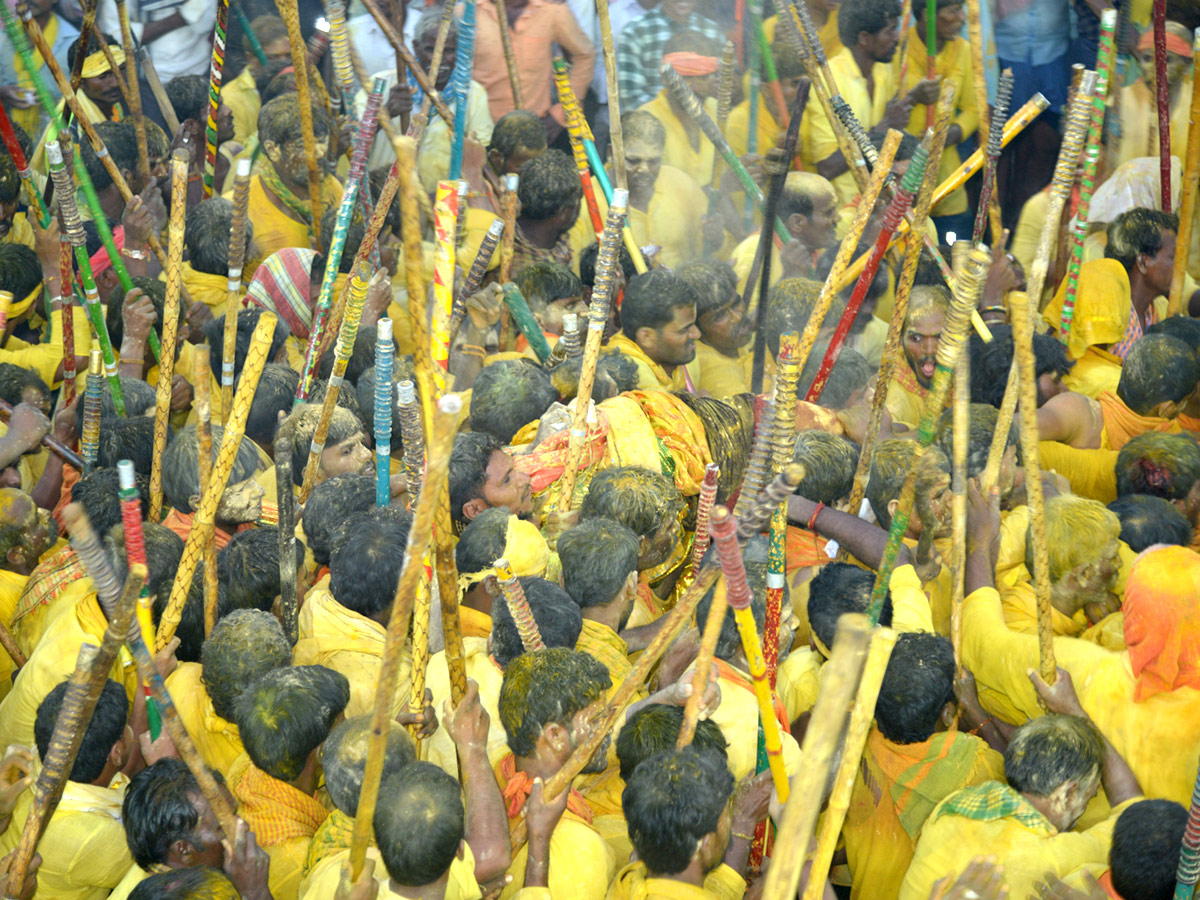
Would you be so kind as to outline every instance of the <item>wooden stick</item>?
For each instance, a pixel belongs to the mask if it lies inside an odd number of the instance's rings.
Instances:
[[[985,149],[991,145],[993,128],[999,129],[1003,122],[1004,112],[1000,113],[999,122],[994,122],[989,116],[988,110],[986,72],[984,60],[984,46],[980,0],[967,0],[968,39],[971,55],[972,77],[979,123],[978,128],[978,146]],[[986,203],[982,203],[980,208],[988,210],[986,214],[991,223],[993,243],[999,241],[1003,230],[998,197],[989,189]],[[998,93],[997,109],[1007,110],[1008,102],[1001,103]]]
[[[503,284],[511,280],[512,263],[515,247],[515,232],[518,200],[519,176],[515,174],[506,174],[503,179],[504,190],[501,197],[503,228],[500,250],[499,281]],[[504,349],[502,340],[500,349]]]
[[[426,552],[421,562],[423,574],[417,589],[412,616],[412,648],[411,679],[408,706],[409,713],[421,713],[425,706],[425,694],[428,666],[430,655],[429,633],[432,613],[432,570],[430,553]],[[412,723],[407,727],[419,751],[421,723]]]
[[[614,285],[622,228],[626,211],[627,192],[619,188],[614,191],[613,202],[609,207],[605,229],[600,241],[596,264],[596,280],[589,312],[588,332],[577,392],[566,459],[559,485],[558,510],[564,514],[571,509],[578,470],[587,433],[587,421],[602,338],[614,295]]]
[[[844,733],[866,660],[871,633],[866,617],[855,614],[841,616],[830,658],[804,740],[802,753],[805,763],[792,789],[777,831],[772,863],[767,871],[763,894],[765,900],[791,900],[796,897],[801,875],[831,773],[840,737]]]
[[[980,147],[986,146],[987,152],[979,203],[972,236],[973,243],[978,244],[983,241],[984,229],[990,215],[991,218],[993,243],[1001,244],[1004,235],[995,193],[996,167],[1000,153],[1003,125],[1011,98],[1013,79],[1012,68],[1006,68],[1000,75],[997,90],[997,100],[988,129],[987,139],[980,138]],[[981,126],[986,118],[981,116]]]
[[[28,661],[25,655],[20,649],[12,633],[6,625],[0,622],[0,644],[11,659],[15,670],[19,670]]]
[[[699,650],[695,660],[691,693],[686,700],[681,728],[676,744],[676,749],[682,749],[692,742],[699,717],[700,703],[710,678],[716,645],[719,640],[728,609],[727,586],[723,580],[717,583],[701,637]]]
[[[174,151],[171,164],[172,198],[168,231],[169,258],[166,273],[166,290],[162,339],[163,357],[160,361],[157,385],[154,428],[154,442],[150,483],[150,519],[157,522],[161,519],[162,503],[162,458],[166,447],[180,310],[180,287],[187,195],[188,151],[182,148]]]
[[[523,103],[520,80],[515,58],[506,6],[504,0],[493,0],[497,14],[500,39],[507,70],[514,109],[523,109]]]
[[[312,96],[309,83],[309,66],[305,43],[301,32],[297,0],[276,0],[277,9],[287,28],[296,88],[303,143],[305,151],[309,197],[312,220],[313,243],[319,246],[321,222],[324,204],[322,189],[324,180],[316,150],[316,144],[312,114]]]
[[[82,473],[84,466],[84,459],[48,432],[40,441],[40,445],[56,455],[66,463]],[[0,398],[0,421],[7,423],[13,411],[13,406],[4,400]]]
[[[393,323],[391,318],[383,317],[377,321],[377,339],[375,347],[375,365],[374,418],[373,425],[376,460],[376,505],[382,507],[390,504],[390,467],[392,447],[393,372],[395,357],[395,347],[393,339]]]
[[[698,499],[696,522],[693,544],[692,564],[693,572],[699,571],[702,559],[710,541],[709,526],[711,510],[717,493],[720,468],[716,463],[708,463]]]
[[[248,203],[251,160],[238,160],[235,176],[232,219],[227,260],[227,287],[223,338],[221,382],[222,423],[228,416],[232,402],[235,377],[237,319],[242,297],[242,273],[246,251],[246,227],[248,219]]]
[[[391,707],[399,671],[401,651],[406,641],[414,597],[423,574],[422,558],[430,546],[438,491],[426,491],[416,507],[403,567],[393,601],[378,678],[372,720],[372,729],[349,855],[351,881],[357,880],[361,873],[371,835],[391,719]],[[437,484],[446,478],[457,416],[461,408],[461,400],[454,394],[440,399],[430,444],[429,477]]]
[[[98,451],[99,434],[102,409],[102,362],[101,351],[97,346],[90,350],[88,371],[85,384],[83,424],[80,445],[84,467],[81,474],[89,474],[95,467]]]
[[[740,496],[737,509],[744,510],[744,514],[734,512],[738,522],[739,537],[743,542],[748,541],[762,531],[779,506],[795,491],[805,474],[805,466],[794,462],[785,465],[768,485],[752,496],[753,486],[746,480],[743,484],[743,495],[747,502],[743,504]],[[764,416],[772,410],[773,406],[764,411]],[[768,434],[774,436],[774,426]]]
[[[134,123],[138,150],[139,175],[145,184],[149,182],[150,172],[145,123],[142,108],[140,88],[137,67],[137,59],[132,37],[127,7],[125,0],[117,0],[116,4],[118,15],[126,67],[125,80],[127,90],[126,97]],[[87,46],[80,44],[80,51]]]
[[[535,619],[523,589],[506,557],[499,557],[494,563],[498,580],[504,596],[506,605],[520,636],[525,652],[534,652],[545,648]]]
[[[962,618],[962,604],[965,596],[964,583],[966,560],[966,504],[967,460],[969,448],[970,408],[970,360],[968,354],[962,353],[957,363],[952,402],[953,415],[952,454],[952,477],[951,620],[951,638],[957,672],[961,672]],[[927,531],[932,535],[934,528],[926,527],[921,536]]]
[[[136,483],[136,474],[131,460],[120,460],[117,465],[118,471],[118,491],[128,568],[137,563],[148,565],[146,553],[139,494]],[[153,637],[153,617],[148,591],[144,585],[137,599],[136,614],[136,627],[144,639]]]
[[[1196,207],[1197,189],[1200,182],[1200,35],[1198,35],[1193,48],[1192,100],[1189,113],[1188,149],[1184,167],[1183,189],[1175,254],[1169,300],[1168,315],[1179,315],[1182,310],[1182,291],[1186,272]]]
[[[454,22],[455,14],[455,3],[445,2],[443,7],[427,77],[430,83],[436,85],[450,28]],[[401,60],[398,60],[396,70],[398,80],[404,69]]]
[[[449,675],[452,702],[456,705],[460,703],[467,689],[467,679],[465,665],[465,654],[459,609],[459,598],[457,574],[453,549],[453,529],[449,509],[448,482],[441,488],[435,523],[435,538],[438,544],[435,559],[443,629],[444,653]]]
[[[1167,77],[1166,25],[1166,0],[1153,0],[1153,25],[1155,76],[1160,172],[1161,206],[1163,212],[1169,214],[1172,208],[1171,193],[1171,162],[1169,88]],[[1031,296],[1038,297],[1031,292]]]
[[[268,354],[276,323],[275,314],[265,311],[260,317],[252,337],[243,371],[235,394],[231,413],[226,423],[223,438],[210,478],[213,488],[204,492],[190,531],[167,605],[162,614],[156,638],[155,652],[166,646],[175,633],[195,570],[199,562],[204,545],[210,541],[215,527],[215,515],[240,446],[251,403]]]
[[[460,288],[455,294],[449,328],[451,344],[453,342],[466,316],[466,300],[479,290],[505,228],[505,220],[497,218],[493,220],[482,240],[475,258]]]
[[[391,23],[379,8],[375,0],[363,0],[363,5],[375,20],[396,53],[397,57],[411,73],[438,113],[448,125],[454,122],[454,116],[438,93],[432,82],[421,68]],[[397,69],[397,80],[401,74]]]
[[[173,135],[177,133],[179,129],[178,117],[157,73],[156,67],[147,47],[141,47],[138,52],[140,65],[166,123],[169,134]]]
[[[618,189],[627,190],[628,186],[621,117],[618,76],[609,6],[609,0],[596,0],[596,8],[599,25],[606,76],[609,112],[610,116],[610,150],[613,163],[614,180]]]
[[[448,375],[450,337],[449,333],[453,302],[453,287],[455,274],[458,203],[457,182],[444,180],[437,183],[434,211],[435,247],[434,254],[434,303],[431,319],[431,351],[434,365],[433,372],[440,392],[445,392]],[[465,103],[460,103],[459,109],[465,109]]]
[[[834,852],[850,803],[866,741],[872,725],[877,699],[892,651],[898,635],[889,628],[879,627],[872,631],[867,657],[858,686],[831,792],[817,839],[817,845],[802,898],[806,900],[816,900],[822,895]]]
[[[204,492],[213,488],[210,477],[212,468],[211,393],[209,355],[209,346],[205,344],[197,347],[195,357],[195,401],[199,483],[202,497]],[[216,546],[215,541],[210,541],[204,548],[203,563],[204,567],[203,588],[205,636],[209,636],[217,620],[218,592]]]
[[[298,639],[298,601],[295,520],[295,502],[291,447],[279,441],[274,448],[278,513],[279,563],[280,573],[282,624],[289,641],[294,645]]]
[[[404,380],[396,385],[396,395],[400,414],[401,434],[403,446],[403,467],[406,477],[407,490],[410,509],[414,508],[421,490],[425,459],[424,433],[421,411],[417,401],[415,386],[411,380]]]

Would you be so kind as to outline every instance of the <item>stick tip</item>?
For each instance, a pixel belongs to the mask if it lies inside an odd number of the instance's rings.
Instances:
[[[612,201],[609,208],[616,207],[626,207],[628,204],[628,189],[614,188],[613,192]]]
[[[411,380],[405,380],[397,383],[396,388],[397,401],[402,405],[410,405],[416,401],[415,386]]]
[[[447,394],[438,401],[438,408],[441,413],[445,415],[452,415],[457,416],[461,411],[463,405],[461,398],[453,394]]]
[[[387,342],[393,340],[393,323],[391,317],[383,317],[377,321],[377,337],[380,342]]]
[[[119,487],[122,491],[126,491],[135,489],[136,483],[136,479],[133,461],[126,459],[118,461],[117,466],[119,478]]]
[[[250,174],[252,163],[251,159],[247,157],[238,160],[237,162],[235,174],[237,178],[248,178]]]

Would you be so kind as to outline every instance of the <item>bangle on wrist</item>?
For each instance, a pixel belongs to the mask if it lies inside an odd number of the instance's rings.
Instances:
[[[124,246],[120,252],[122,256],[131,259],[142,261],[146,260],[148,255],[145,251],[134,249],[128,246]]]
[[[748,841],[753,841],[754,837],[753,833],[744,833],[736,831],[731,831],[732,836],[736,838]]]
[[[122,357],[119,362],[120,365],[133,365],[135,364],[140,366],[144,365],[144,358],[128,357]]]
[[[817,518],[820,513],[827,505],[823,502],[818,502],[811,516],[808,521],[807,529],[814,532]]]
[[[459,347],[461,354],[468,356],[475,356],[481,360],[485,358],[487,354],[484,348],[480,345],[468,344],[464,344]]]

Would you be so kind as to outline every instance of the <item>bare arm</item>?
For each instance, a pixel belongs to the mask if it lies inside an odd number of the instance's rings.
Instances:
[[[882,559],[888,536],[886,531],[855,516],[824,506],[817,513],[817,504],[805,498],[794,495],[788,498],[788,523],[806,527],[815,513],[814,529],[824,537],[835,540],[857,558],[868,565],[877,567]],[[911,559],[907,547],[901,545],[895,563],[897,567],[911,563]]]

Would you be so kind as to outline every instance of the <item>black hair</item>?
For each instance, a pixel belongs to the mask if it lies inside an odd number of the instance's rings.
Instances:
[[[376,496],[376,486],[374,477],[364,474],[346,473],[334,476],[315,485],[303,509],[302,520],[306,544],[313,555],[314,561],[320,566],[329,565],[335,531],[347,519],[354,514],[374,508]]]
[[[537,313],[544,311],[549,304],[563,300],[582,296],[583,286],[578,276],[565,266],[548,260],[534,260],[523,266],[512,278],[532,312]]]
[[[495,122],[487,148],[489,153],[495,149],[506,161],[520,148],[542,151],[547,147],[547,136],[545,128],[536,115],[529,111],[517,109],[505,114]]]
[[[291,660],[291,646],[278,620],[270,613],[260,609],[242,608],[233,610],[215,624],[209,637],[204,643],[200,659],[202,666],[201,679],[216,714],[229,722],[234,718],[237,699],[246,687],[271,670],[289,665]]]
[[[73,502],[82,504],[95,533],[102,536],[107,534],[112,527],[121,523],[118,473],[116,469],[96,469],[83,477],[71,487],[71,498]],[[148,516],[149,504],[149,477],[138,474],[135,478],[143,520]]]
[[[235,381],[239,378],[245,363],[249,350],[253,333],[264,310],[258,307],[248,307],[239,310],[236,322],[236,336],[234,365]],[[225,317],[223,314],[205,325],[204,332],[210,348],[210,370],[216,374],[222,371]],[[272,360],[277,357],[290,333],[290,329],[282,317],[276,317],[276,322],[267,359]]]
[[[1131,439],[1119,450],[1115,465],[1117,496],[1136,493],[1147,494],[1169,500],[1182,500],[1188,497],[1200,477],[1200,447],[1190,435],[1146,432]]]
[[[174,77],[164,85],[166,95],[180,122],[191,119],[206,123],[209,109],[209,79],[198,74],[188,74]]]
[[[0,289],[11,293],[15,301],[20,301],[36,288],[42,281],[41,263],[33,250],[19,243],[2,243],[0,247]]]
[[[145,588],[152,606],[156,604],[166,604],[183,554],[184,544],[181,538],[171,530],[157,523],[146,521],[142,527],[148,573]],[[104,545],[115,562],[117,571],[125,571],[129,568],[123,524],[116,524],[104,536]]]
[[[621,466],[607,469],[597,474],[592,480],[589,491],[580,508],[580,521],[601,517],[610,518],[626,526],[640,537],[650,538],[677,516],[682,501],[673,480],[658,472],[636,466]]]
[[[560,586],[544,579],[535,577],[522,577],[517,580],[523,589],[536,625],[546,647],[575,648],[582,628],[582,617],[578,606]],[[517,626],[508,607],[505,597],[502,593],[494,599],[492,609],[491,653],[497,664],[504,669],[525,651]]]
[[[104,685],[89,721],[68,779],[80,783],[89,784],[101,778],[113,747],[125,734],[128,700],[124,687],[109,678]],[[64,681],[51,690],[38,706],[34,726],[34,737],[39,758],[45,759],[68,687],[68,682]]]
[[[692,299],[696,307],[698,322],[700,316],[722,309],[738,301],[737,288],[737,277],[731,265],[727,262],[710,259],[694,259],[677,268],[674,275],[690,289]]]
[[[292,409],[300,374],[285,364],[267,363],[264,367],[255,391],[244,431],[245,435],[259,446],[264,448],[272,445],[278,428],[280,411],[286,414]]]
[[[298,95],[294,93],[283,93],[269,99],[263,97],[263,103],[258,116],[258,132],[261,144],[271,142],[282,148],[285,144],[301,138],[300,111]],[[327,116],[319,106],[315,106],[312,118],[314,137],[318,139],[328,137],[330,133],[330,123]]]
[[[491,568],[495,560],[505,553],[508,523],[512,514],[506,507],[495,507],[484,510],[466,525],[455,548],[456,567],[460,576],[471,575]]]
[[[838,25],[839,36],[844,46],[850,48],[857,46],[861,31],[873,35],[888,27],[900,14],[900,3],[895,0],[845,0],[839,8]]]
[[[102,430],[99,438],[96,465],[101,468],[115,468],[119,460],[130,460],[134,465],[135,473],[149,477],[151,471],[153,452],[154,418],[149,416],[136,416],[115,419]]]
[[[193,270],[200,273],[224,277],[229,273],[229,246],[232,235],[233,204],[230,200],[220,197],[213,197],[198,204],[188,211],[185,222],[185,245],[188,252],[188,260]],[[252,237],[251,228],[247,228],[246,241],[248,245]]]
[[[512,359],[497,362],[481,370],[473,382],[470,409],[472,430],[492,435],[503,444],[509,444],[521,428],[541,417],[551,405],[560,398],[546,371],[528,359]]]
[[[352,817],[356,815],[365,772],[368,745],[372,732],[370,715],[362,715],[343,721],[333,729],[322,747],[322,766],[327,791],[336,808]],[[388,728],[381,781],[385,782],[394,774],[416,761],[416,747],[404,728]]]
[[[1049,714],[1034,719],[1017,729],[1013,734],[1004,755],[1006,779],[1015,791],[1047,797],[1066,781],[1084,779],[1099,769],[1105,756],[1104,739],[1095,725],[1088,719],[1074,716]]]
[[[990,452],[991,442],[999,423],[999,411],[997,407],[984,403],[970,403],[968,410],[967,478],[975,478],[984,470]],[[953,457],[953,447],[954,431],[952,410],[945,410],[940,420],[937,444],[948,460]],[[1010,446],[1016,447],[1019,461],[1019,430],[1015,422],[1008,426],[1005,452]]]
[[[820,429],[807,429],[796,434],[793,452],[793,461],[804,466],[805,473],[795,493],[811,500],[829,505],[834,505],[848,498],[852,489],[860,452],[860,446],[852,440]]]
[[[553,723],[569,729],[574,716],[604,696],[611,686],[611,677],[605,666],[586,653],[566,648],[550,648],[520,655],[506,669],[498,700],[498,715],[506,734],[509,748],[520,757],[534,753],[538,738],[546,725]]]
[[[997,408],[1001,406],[1013,355],[1012,326],[1000,324],[991,327],[993,340],[985,344],[975,333],[971,335],[969,344],[971,399],[973,403],[984,403]],[[1033,337],[1036,377],[1051,373],[1061,376],[1067,374],[1075,363],[1066,356],[1065,346],[1051,335],[1036,333]],[[1039,389],[1038,398],[1039,406],[1046,401]]]
[[[557,550],[562,566],[563,581],[566,591],[581,608],[605,606],[613,602],[620,595],[630,572],[636,571],[639,552],[639,537],[625,526],[615,520],[600,516],[581,522],[561,535],[557,542]]]
[[[1113,828],[1109,857],[1113,889],[1124,900],[1169,900],[1174,896],[1180,854],[1188,817],[1187,809],[1176,802],[1164,799],[1143,799],[1132,804],[1121,813]]]
[[[1194,350],[1181,340],[1164,335],[1144,336],[1134,343],[1124,360],[1117,389],[1118,396],[1133,412],[1143,416],[1150,415],[1154,408],[1164,402],[1180,403],[1191,395],[1200,381],[1200,360]]]
[[[673,321],[675,307],[695,307],[695,300],[688,283],[675,274],[663,269],[655,269],[646,273],[634,276],[627,284],[621,309],[622,332],[631,340],[635,340],[639,329],[645,327],[658,331]]]
[[[1139,255],[1143,254],[1155,256],[1162,247],[1162,231],[1179,232],[1179,216],[1153,209],[1138,207],[1122,212],[1107,227],[1107,239],[1104,256],[1118,261],[1128,270],[1132,270]]]
[[[598,243],[594,242],[583,247],[579,255],[579,272],[581,283],[587,287],[594,287],[596,273],[595,269],[599,247]],[[622,244],[619,254],[619,262],[626,284],[637,274],[637,268],[627,248]]]
[[[284,782],[292,782],[300,776],[311,753],[325,740],[337,717],[345,709],[350,697],[349,682],[343,674],[322,665],[281,667],[267,672],[241,694],[235,705],[235,718],[245,749],[254,765],[270,776]]]
[[[131,121],[99,122],[94,127],[117,170],[121,172],[136,172],[138,164],[138,152],[135,128]],[[75,144],[84,166],[95,190],[99,192],[113,185],[113,180],[103,165],[89,141],[85,140]]]
[[[639,764],[630,777],[622,794],[622,804],[631,841],[639,859],[645,863],[649,876],[670,876],[683,872],[688,866],[700,841],[707,835],[716,831],[727,802],[734,789],[734,780],[724,759],[715,753],[689,747],[655,755]]]
[[[810,582],[807,610],[811,631],[827,649],[831,650],[839,618],[846,613],[865,613],[869,606],[875,578],[874,573],[847,563],[832,562],[822,567]],[[892,600],[889,592],[884,601],[879,622],[890,626],[892,615]]]
[[[366,372],[373,370],[375,362],[375,347],[378,337],[377,327],[373,325],[363,325],[359,328],[343,378],[350,387],[354,387]],[[320,382],[326,382],[331,377],[336,356],[334,344],[317,359],[317,377]],[[353,410],[358,412],[362,409],[357,392],[349,389],[344,384],[339,394],[339,403],[343,394],[354,401]],[[366,416],[367,430],[372,432],[373,428],[370,418]]]
[[[183,761],[172,757],[165,757],[134,775],[130,781],[122,801],[121,818],[130,852],[135,863],[148,872],[152,866],[167,864],[172,843],[182,840],[199,847],[194,833],[201,818],[193,800],[202,797],[197,781]]]
[[[454,521],[460,523],[467,521],[462,511],[464,505],[471,500],[482,498],[484,485],[487,479],[487,467],[494,452],[503,452],[503,443],[493,435],[476,432],[465,432],[456,435],[449,463],[448,481],[451,516]]]
[[[126,416],[154,415],[155,403],[155,389],[143,380],[127,376],[120,376],[119,381],[124,402]],[[106,377],[101,385],[101,432],[118,418],[111,394],[111,386]],[[76,405],[76,432],[82,435],[83,406],[81,402]]]
[[[218,554],[218,578],[226,584],[228,601],[231,609],[270,610],[281,591],[279,557],[279,535],[277,526],[259,526],[236,532]],[[297,543],[295,549],[298,565],[302,565],[304,553],[303,546]]]
[[[834,410],[846,409],[855,393],[865,389],[876,371],[862,354],[851,348],[843,347],[829,373],[818,402],[827,409]],[[804,401],[814,381],[828,345],[823,342],[816,345],[802,371],[797,384],[797,398]]]
[[[560,150],[549,149],[523,164],[520,171],[517,194],[521,210],[520,217],[530,221],[542,221],[553,217],[566,208],[579,203],[582,193],[578,172],[571,158]]]
[[[330,557],[330,590],[337,602],[351,610],[369,618],[377,616],[391,608],[403,566],[412,518],[400,508],[385,508],[356,513],[343,522],[335,534],[334,544]]]
[[[51,393],[48,387],[34,370],[9,363],[0,363],[0,398],[14,407],[22,402],[26,391],[31,389],[37,392],[44,402],[50,403]],[[4,244],[0,247],[12,246]]]
[[[883,737],[897,744],[913,744],[928,740],[936,730],[945,706],[954,700],[956,669],[952,645],[945,637],[929,633],[902,633],[896,642],[883,679],[875,710],[876,723]]]
[[[375,397],[376,377],[374,366],[363,371],[356,384],[356,392],[360,410],[364,420],[371,423],[371,433],[374,437]],[[394,386],[389,392],[389,404],[392,422],[391,439],[391,453],[398,458],[403,448],[400,408]]]
[[[450,868],[465,834],[465,813],[459,781],[434,764],[415,762],[400,770],[381,784],[373,822],[378,847],[389,876],[400,885],[417,887],[437,881]]]
[[[179,869],[172,869],[149,876],[137,884],[129,894],[129,900],[216,900],[233,900],[240,897],[236,887],[225,873],[214,868],[198,866]]]
[[[743,560],[751,596],[751,609],[757,628],[760,634],[764,626],[766,611],[768,539],[764,536],[756,535],[743,548]],[[727,609],[714,653],[718,659],[729,661],[742,646],[733,610]],[[696,607],[696,618],[698,623],[706,623],[713,602],[720,584],[713,584]],[[785,602],[789,594],[789,589],[786,583],[783,589]],[[715,549],[710,548],[710,554],[715,554]],[[788,649],[781,646],[780,651]]]
[[[626,782],[641,762],[657,754],[669,752],[675,747],[682,725],[684,712],[682,707],[657,703],[643,706],[629,717],[617,736],[615,750],[619,765],[619,776]],[[728,744],[719,726],[709,718],[697,722],[691,746],[699,751],[715,753],[726,761]]]
[[[196,425],[189,425],[177,432],[163,454],[162,463],[162,488],[165,501],[181,512],[191,512],[190,498],[199,496],[201,492],[199,469],[199,446]],[[243,437],[239,440],[238,449],[225,486],[233,486],[254,477],[263,467],[259,451],[252,441]],[[212,459],[216,460],[225,436],[225,428],[215,424],[211,426],[212,438]]]
[[[1191,544],[1192,528],[1186,516],[1170,501],[1160,497],[1143,494],[1125,494],[1107,505],[1108,510],[1117,515],[1121,522],[1120,540],[1125,543],[1136,553],[1140,553],[1149,547],[1157,544],[1176,545],[1187,547]]]
[[[1147,327],[1143,335],[1163,334],[1182,340],[1195,350],[1200,350],[1200,321],[1183,315],[1174,315],[1166,318]]]

